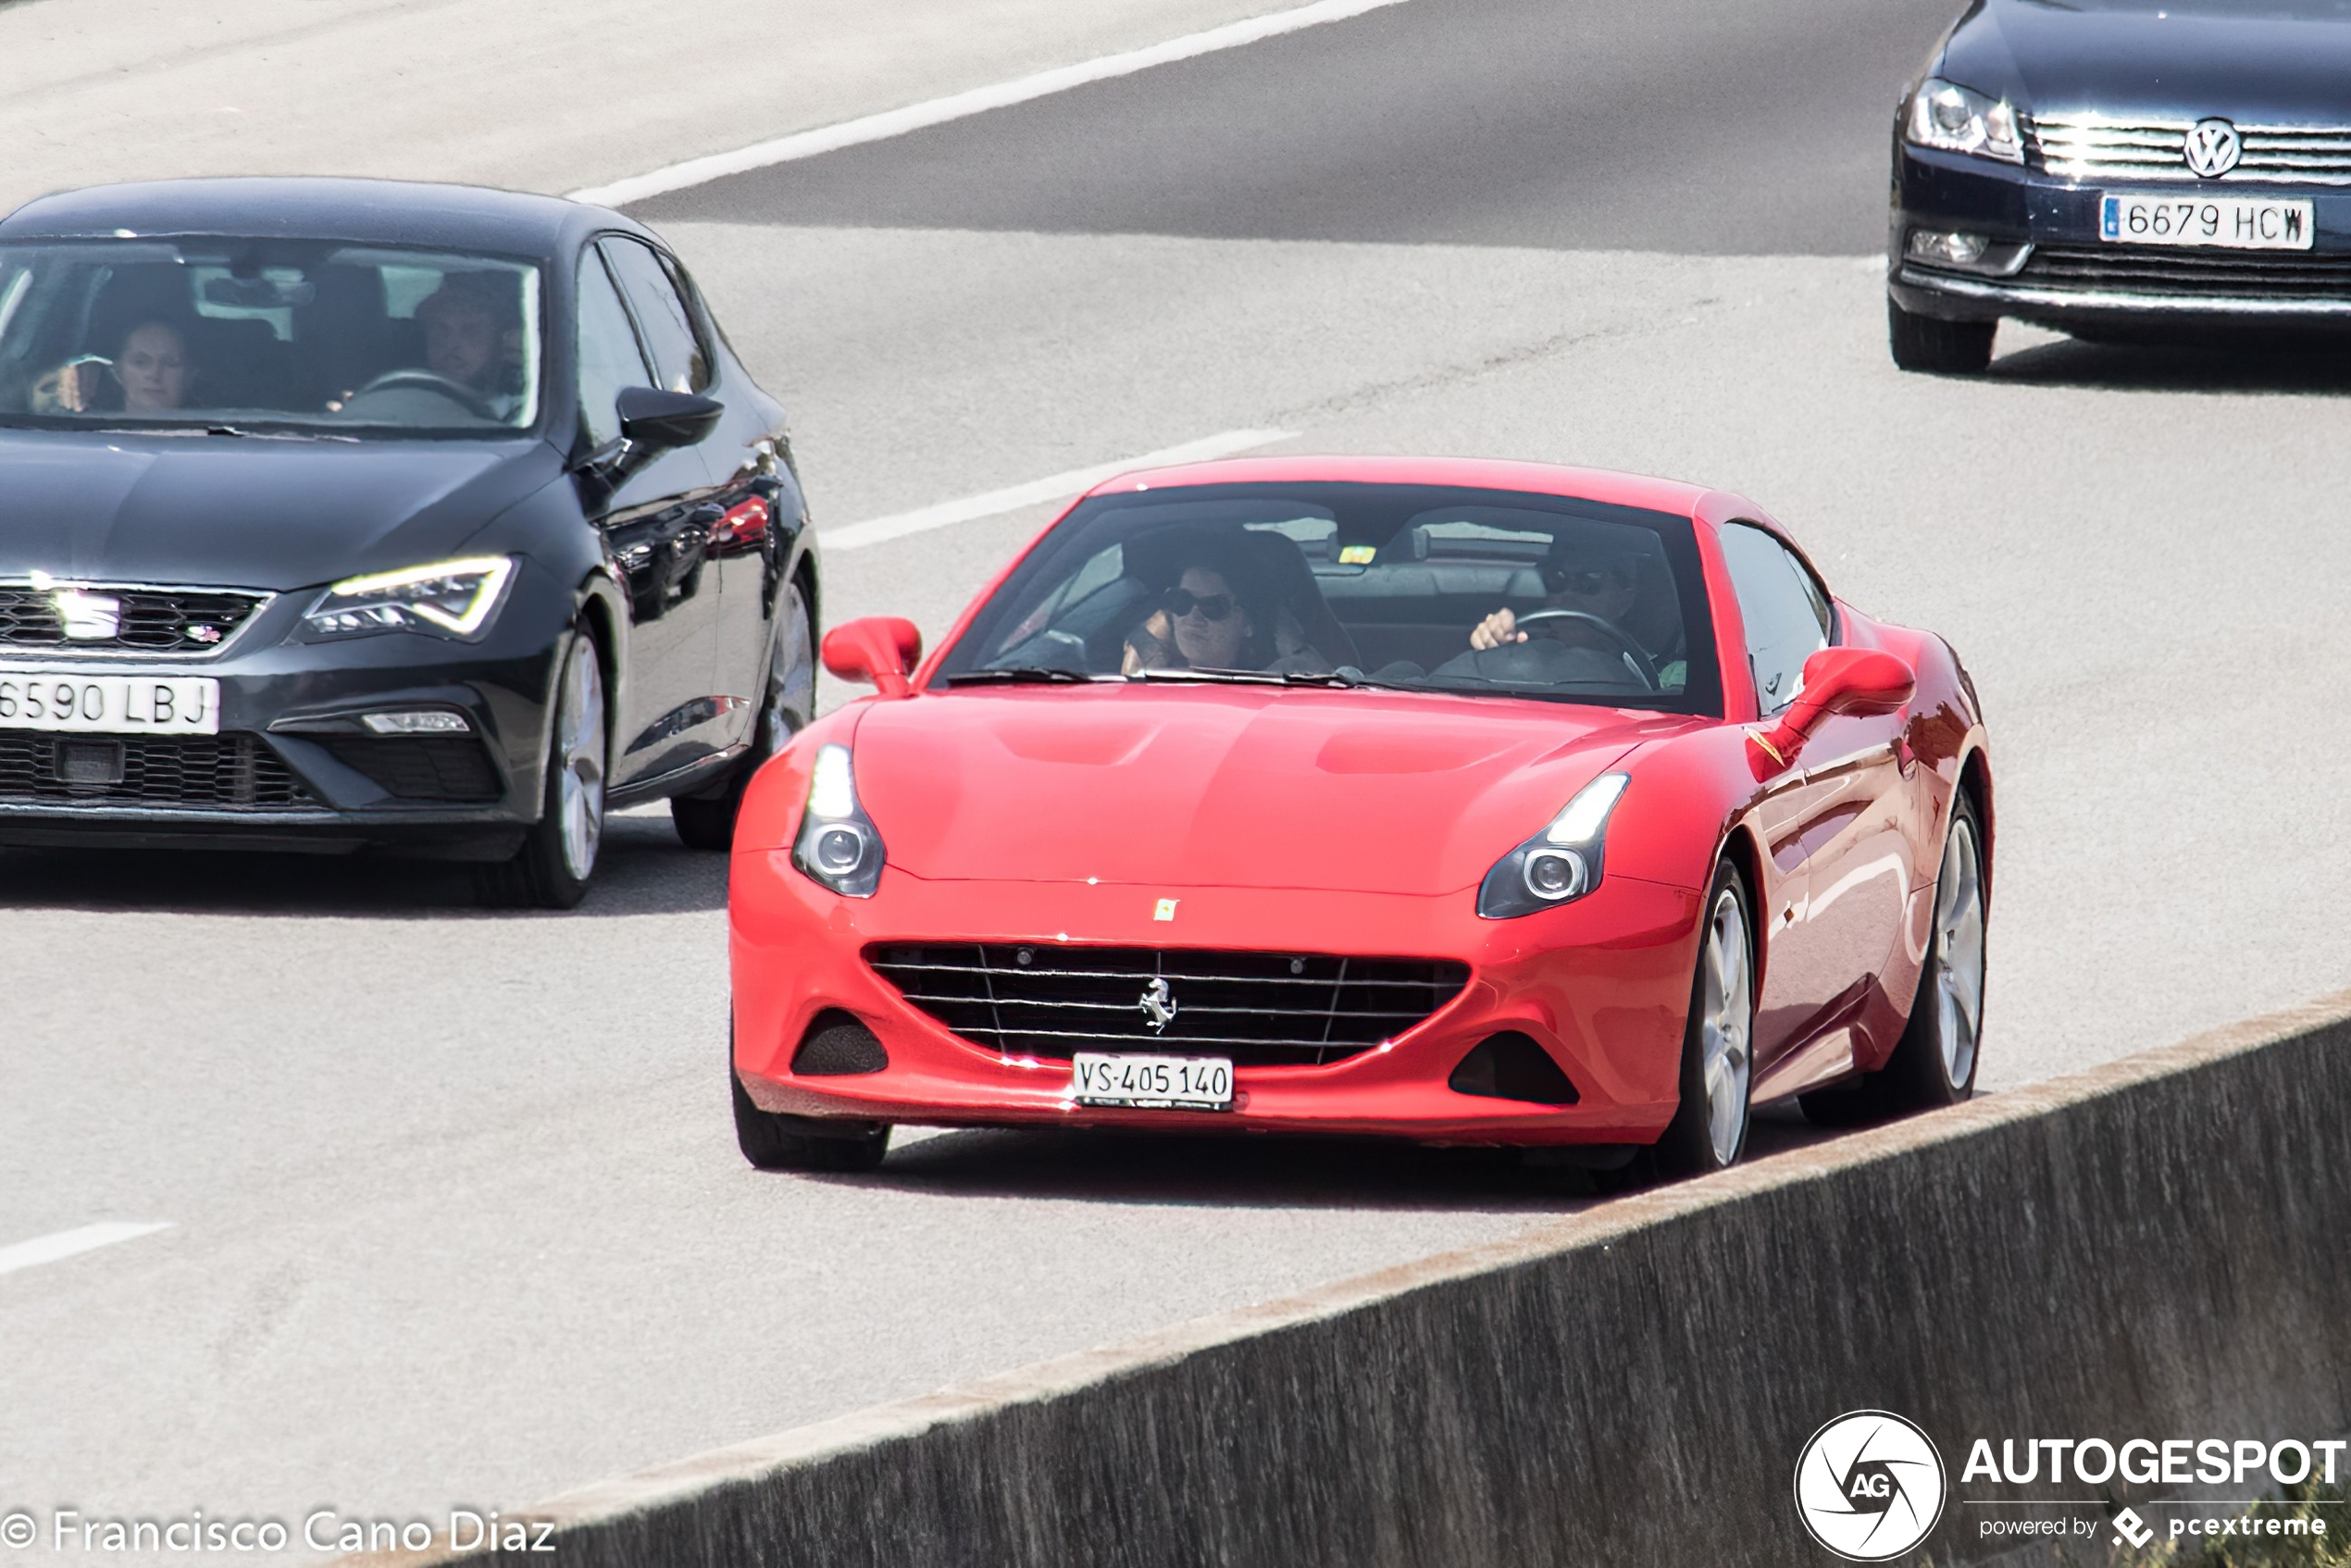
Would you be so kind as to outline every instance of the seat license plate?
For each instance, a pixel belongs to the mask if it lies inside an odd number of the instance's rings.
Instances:
[[[126,674],[118,671],[0,665],[0,729],[72,733],[140,734],[215,734],[218,732],[218,680],[212,678]]]
[[[1154,1109],[1230,1110],[1233,1094],[1233,1068],[1229,1059],[1138,1054],[1076,1053],[1071,1097],[1079,1104]]]
[[[2103,195],[2100,231],[2105,242],[2171,246],[2266,250],[2310,250],[2314,241],[2313,202],[2307,200],[2122,193]]]

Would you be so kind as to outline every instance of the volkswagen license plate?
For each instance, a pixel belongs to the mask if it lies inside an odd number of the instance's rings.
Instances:
[[[1075,1055],[1072,1097],[1078,1104],[1156,1109],[1227,1110],[1232,1104],[1233,1071],[1229,1059],[1081,1052]]]
[[[0,729],[118,734],[215,734],[218,732],[218,680],[211,678],[129,674],[112,670],[0,665]]]
[[[2314,240],[2313,202],[2307,200],[2124,193],[2104,194],[2101,212],[2101,237],[2110,243],[2174,246],[2270,250],[2310,250]]]

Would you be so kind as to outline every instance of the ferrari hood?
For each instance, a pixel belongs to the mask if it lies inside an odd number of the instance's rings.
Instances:
[[[1983,92],[2013,95],[2021,106],[2040,113],[2102,113],[2119,118],[2151,117],[2193,120],[2216,116],[2247,123],[2338,124],[2345,120],[2342,83],[2351,72],[2351,8],[2334,0],[2107,0],[2084,6],[2057,6],[2043,0],[1995,0],[1960,25],[1949,41],[1940,74]]]
[[[12,430],[0,434],[0,578],[19,578],[38,570],[64,579],[297,589],[359,573],[426,563],[453,554],[496,514],[556,475],[561,460],[542,442],[410,442],[354,443],[206,436],[141,436]]]
[[[1474,886],[1501,854],[1542,827],[1582,787],[1642,740],[1695,721],[1523,701],[1238,687],[1107,686],[960,692],[870,705],[853,735],[856,788],[897,868],[928,879],[1101,881],[1172,888],[1214,886],[1437,895]]]

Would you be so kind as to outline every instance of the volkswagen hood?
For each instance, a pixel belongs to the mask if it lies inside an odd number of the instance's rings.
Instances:
[[[2351,4],[2344,0],[1988,0],[1954,29],[1936,70],[1938,75],[2040,114],[2099,113],[2121,118],[2147,118],[2186,120],[2218,118],[2248,124],[2351,124],[2342,84],[2351,78]]]

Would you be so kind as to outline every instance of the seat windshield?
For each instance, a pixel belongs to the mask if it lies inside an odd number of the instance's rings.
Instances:
[[[1201,487],[1093,498],[1064,518],[999,588],[942,661],[937,679],[951,686],[1014,679],[1234,679],[1388,687],[1719,715],[1721,688],[1710,637],[1691,631],[1710,627],[1689,519],[1667,514],[1519,492],[1372,484]]]
[[[254,428],[311,430],[360,437],[478,436],[531,427],[538,420],[543,334],[540,269],[516,259],[325,242],[225,238],[52,242],[0,245],[0,424],[58,428]]]

